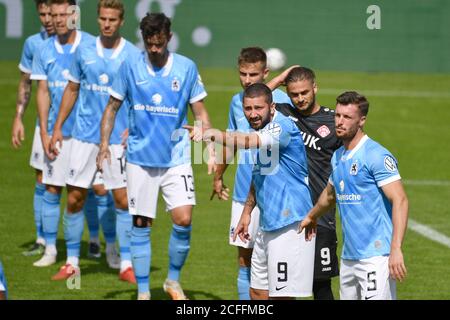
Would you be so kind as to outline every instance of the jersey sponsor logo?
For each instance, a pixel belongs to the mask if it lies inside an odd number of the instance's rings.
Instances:
[[[388,156],[387,155],[384,159],[384,165],[387,170],[393,172],[397,170],[397,166],[394,159],[392,157]]]
[[[64,69],[61,73],[61,74],[65,80],[68,80],[70,73],[71,72],[67,69]]]
[[[102,83],[104,85],[108,83],[109,82],[109,78],[107,74],[103,73],[103,74],[99,76],[99,80],[101,84]]]
[[[301,132],[302,137],[304,141],[304,145],[310,148],[320,151],[321,149],[322,148],[317,145],[318,140],[319,142],[321,138],[315,137],[304,132]]]
[[[178,116],[179,110],[179,109],[175,107],[159,106],[155,106],[138,104],[133,106],[134,111],[146,111],[151,112],[158,115],[167,116],[171,116],[175,117]]]
[[[154,94],[152,97],[152,102],[157,105],[160,105],[162,101],[163,98],[162,97],[160,94]]]
[[[181,88],[179,80],[176,78],[175,77],[172,81],[171,87],[172,91],[176,92],[180,91],[180,86]]]
[[[345,183],[342,179],[339,184],[339,189],[341,193],[336,192],[336,196],[337,200],[343,204],[360,204],[363,197],[359,194],[349,193],[351,194],[345,194],[343,193],[345,189]]]
[[[357,175],[358,171],[358,166],[357,162],[355,162],[351,164],[350,173],[350,175],[355,175],[353,176]]]
[[[97,92],[104,93],[108,93],[109,87],[109,86],[100,85],[96,84],[84,84],[83,87],[84,88],[87,90]]]
[[[325,125],[323,125],[316,130],[319,135],[323,138],[324,138],[330,134],[331,132],[329,128]]]
[[[340,190],[342,192],[344,192],[345,186],[345,184],[343,180],[341,180],[339,184]]]

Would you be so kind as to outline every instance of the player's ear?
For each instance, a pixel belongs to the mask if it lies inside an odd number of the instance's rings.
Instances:
[[[170,32],[167,38],[167,42],[170,42],[171,38],[172,38],[173,34],[174,33]]]
[[[269,69],[267,67],[267,65],[263,71],[263,78],[265,81],[268,76],[269,74]]]
[[[363,128],[366,120],[366,116],[362,116],[359,121],[359,124],[360,128]]]
[[[318,90],[318,86],[317,86],[316,82],[313,82],[313,89],[314,95],[316,95]]]

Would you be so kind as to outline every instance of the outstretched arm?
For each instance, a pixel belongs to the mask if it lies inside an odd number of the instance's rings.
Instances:
[[[16,104],[16,113],[13,121],[12,130],[12,144],[14,148],[19,148],[22,142],[25,138],[25,131],[23,123],[23,117],[25,112],[28,105],[31,94],[32,88],[32,82],[30,78],[30,74],[22,72],[21,71],[21,75],[18,87],[17,97]]]
[[[409,206],[407,197],[402,184],[401,180],[397,180],[382,187],[383,192],[392,205],[392,215],[393,231],[389,261],[389,266],[390,274],[393,279],[401,281],[406,277],[407,271],[405,265],[401,247],[407,226],[408,214],[408,208]]]
[[[111,160],[111,155],[109,149],[109,143],[111,134],[114,126],[116,115],[122,104],[122,101],[110,96],[109,101],[104,111],[101,123],[101,140],[99,150],[97,157],[97,168],[102,172],[103,161],[106,159],[110,164]]]

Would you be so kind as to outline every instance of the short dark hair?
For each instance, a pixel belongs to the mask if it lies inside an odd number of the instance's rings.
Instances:
[[[123,3],[119,0],[100,0],[98,1],[97,12],[98,16],[101,8],[104,8],[115,9],[120,11],[120,19],[124,19],[125,10],[124,7]]]
[[[258,47],[247,47],[241,49],[240,54],[238,57],[238,65],[240,65],[244,63],[255,63],[260,62],[263,64],[264,68],[266,67],[267,57],[265,52],[262,48]]]
[[[360,112],[362,116],[367,116],[369,107],[369,103],[365,96],[364,96],[360,94],[355,91],[346,91],[337,97],[336,100],[337,104],[346,105],[354,104],[358,106]]]
[[[37,8],[41,5],[46,5],[48,6],[50,1],[51,0],[34,0]]]
[[[70,5],[77,5],[77,1],[75,0],[49,0],[49,3],[50,5],[55,4],[66,4],[66,3]]]
[[[313,70],[306,67],[294,67],[288,74],[285,79],[285,83],[287,84],[293,82],[308,80],[314,83],[315,81],[315,74]]]
[[[140,29],[144,40],[149,37],[156,35],[163,32],[169,37],[171,30],[171,22],[169,18],[163,13],[147,13],[147,15],[141,20],[140,25]]]
[[[265,97],[265,101],[269,104],[272,104],[273,100],[272,96],[272,92],[268,86],[262,83],[255,83],[249,86],[244,90],[243,99],[248,98],[254,98],[258,97],[263,96]]]

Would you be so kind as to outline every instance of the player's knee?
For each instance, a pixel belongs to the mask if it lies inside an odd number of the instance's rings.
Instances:
[[[143,216],[135,215],[133,217],[133,226],[138,228],[142,228],[151,227],[152,223],[152,218],[147,217]]]
[[[114,197],[114,204],[117,209],[126,210],[128,210],[128,201],[126,196],[124,197]]]
[[[69,192],[67,199],[67,208],[69,212],[73,213],[78,212],[82,210],[84,206],[84,199],[81,195],[70,193]]]
[[[238,256],[239,266],[244,267],[251,267],[251,260],[252,252],[252,248],[246,248],[238,247]]]

